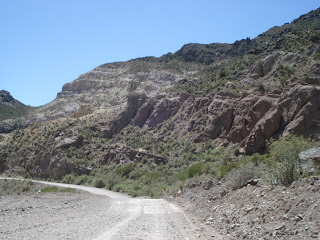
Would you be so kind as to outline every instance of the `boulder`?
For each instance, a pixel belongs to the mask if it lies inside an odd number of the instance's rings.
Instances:
[[[84,138],[82,135],[75,135],[75,136],[64,138],[66,139],[60,140],[60,138],[56,138],[56,141],[58,141],[58,144],[55,146],[58,148],[67,148],[71,146],[78,148],[82,145]]]
[[[320,164],[320,147],[316,147],[318,148],[313,148],[300,153],[299,156],[299,158],[301,162],[301,166],[304,172],[307,173],[314,173],[316,166],[319,166]]]

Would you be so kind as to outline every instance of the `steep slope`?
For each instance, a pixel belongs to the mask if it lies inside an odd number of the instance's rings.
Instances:
[[[9,92],[3,90],[1,91],[0,92],[0,121],[1,121],[12,118],[16,118],[21,116],[27,113],[30,108],[31,110],[31,107],[25,105],[15,99],[11,96]]]
[[[128,62],[106,64],[98,67],[87,73],[82,75],[77,79],[72,82],[65,84],[55,100],[43,106],[36,109],[27,116],[17,120],[11,121],[11,131],[15,129],[15,122],[25,122],[24,127],[38,122],[42,122],[72,115],[84,105],[89,106],[93,109],[103,109],[121,106],[126,103],[127,97],[131,92],[135,92],[144,93],[148,96],[152,97],[175,85],[180,80],[191,76],[195,78],[200,68],[197,63],[182,64],[178,61],[174,61],[169,63],[154,61],[152,57],[132,60]],[[7,121],[5,124],[10,125]]]
[[[12,131],[19,121],[21,126],[27,126],[33,123],[56,119],[62,117],[69,116],[77,111],[81,105],[89,105],[94,108],[102,108],[118,106],[124,103],[131,92],[145,93],[149,97],[153,97],[169,89],[174,94],[185,92],[198,96],[203,96],[225,86],[227,82],[233,82],[238,93],[246,92],[254,87],[266,88],[270,91],[283,87],[284,83],[293,75],[297,77],[310,77],[319,75],[317,61],[310,62],[319,50],[319,9],[303,16],[289,24],[273,28],[253,39],[244,39],[231,44],[222,44],[218,43],[208,44],[187,44],[175,53],[169,53],[159,58],[149,57],[137,59],[126,62],[104,64],[81,76],[77,79],[63,86],[62,90],[54,101],[37,109],[26,117],[4,124],[8,127],[11,123]],[[311,79],[310,83],[317,80]]]
[[[20,117],[25,116],[31,111],[32,107],[28,106],[25,105],[15,99],[11,96],[9,92],[3,90],[1,91],[0,92],[0,122],[3,121],[7,120],[7,124],[1,124],[0,127],[0,132],[8,132],[12,131],[12,126],[11,126],[13,123],[13,128],[17,128],[24,127],[24,125],[19,124],[19,121],[12,120]]]
[[[147,173],[145,167],[158,170],[162,166],[170,167],[171,171],[181,171],[200,157],[205,157],[210,151],[218,146],[238,145],[240,153],[248,154],[263,151],[266,143],[272,137],[286,136],[290,134],[302,134],[319,140],[320,102],[320,82],[319,77],[320,61],[320,8],[284,26],[273,28],[253,39],[244,39],[231,44],[187,44],[175,53],[169,53],[159,58],[148,57],[121,63],[112,63],[99,66],[70,83],[66,84],[53,102],[36,109],[26,117],[12,120],[12,131],[15,127],[16,122],[23,122],[25,126],[32,125],[23,130],[18,130],[6,135],[1,135],[0,150],[0,169],[43,178],[52,177],[58,179],[68,174],[97,174],[118,173],[113,180],[120,176],[126,179],[136,179]],[[125,169],[116,170],[120,164],[125,165]],[[8,119],[0,124],[8,123]]]

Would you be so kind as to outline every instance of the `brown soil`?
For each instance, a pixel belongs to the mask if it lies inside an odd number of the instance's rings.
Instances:
[[[249,186],[233,191],[228,191],[224,189],[223,184],[219,183],[214,183],[208,191],[203,188],[208,188],[208,183],[195,186],[184,189],[179,196],[172,200],[180,205],[187,214],[194,214],[205,224],[208,231],[214,231],[224,236],[224,239],[320,239],[320,216],[319,212],[320,202],[320,182],[316,176],[315,178],[303,179],[293,183],[290,187],[277,187],[273,188],[263,185]]]

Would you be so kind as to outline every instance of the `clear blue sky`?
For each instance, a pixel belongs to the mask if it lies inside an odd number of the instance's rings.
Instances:
[[[102,64],[117,61],[126,61],[134,58],[148,56],[160,56],[169,52],[175,52],[187,43],[208,43],[219,42],[230,43],[248,37],[252,38],[274,26],[290,22],[301,15],[319,7],[319,0],[241,0],[124,0],[19,0],[0,0],[0,24],[1,28],[0,49],[0,88],[11,92],[14,97],[27,105],[38,106],[45,104],[53,100],[64,84],[75,79],[80,75]]]

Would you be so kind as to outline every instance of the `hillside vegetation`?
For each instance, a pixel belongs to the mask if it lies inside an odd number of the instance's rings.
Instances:
[[[5,91],[0,91],[0,121],[2,121],[8,119],[20,117],[25,115],[31,107],[25,105],[16,100],[11,96],[9,92]]]
[[[175,194],[185,186],[208,182],[213,178],[227,182],[230,189],[237,189],[247,185],[249,180],[258,179],[270,185],[288,185],[301,177],[319,173],[319,165],[310,165],[299,160],[298,155],[301,151],[319,146],[320,120],[320,82],[319,78],[320,62],[320,10],[317,9],[288,24],[270,29],[253,39],[243,39],[231,44],[187,44],[175,53],[168,53],[159,58],[147,57],[120,63],[111,63],[102,65],[66,84],[53,102],[28,112],[22,104],[12,108],[12,115],[1,114],[0,131],[9,133],[0,135],[0,171],[10,175],[17,174],[26,177],[52,179],[68,183],[85,184],[126,192],[134,196],[148,195],[152,197],[158,197],[164,194]]]

